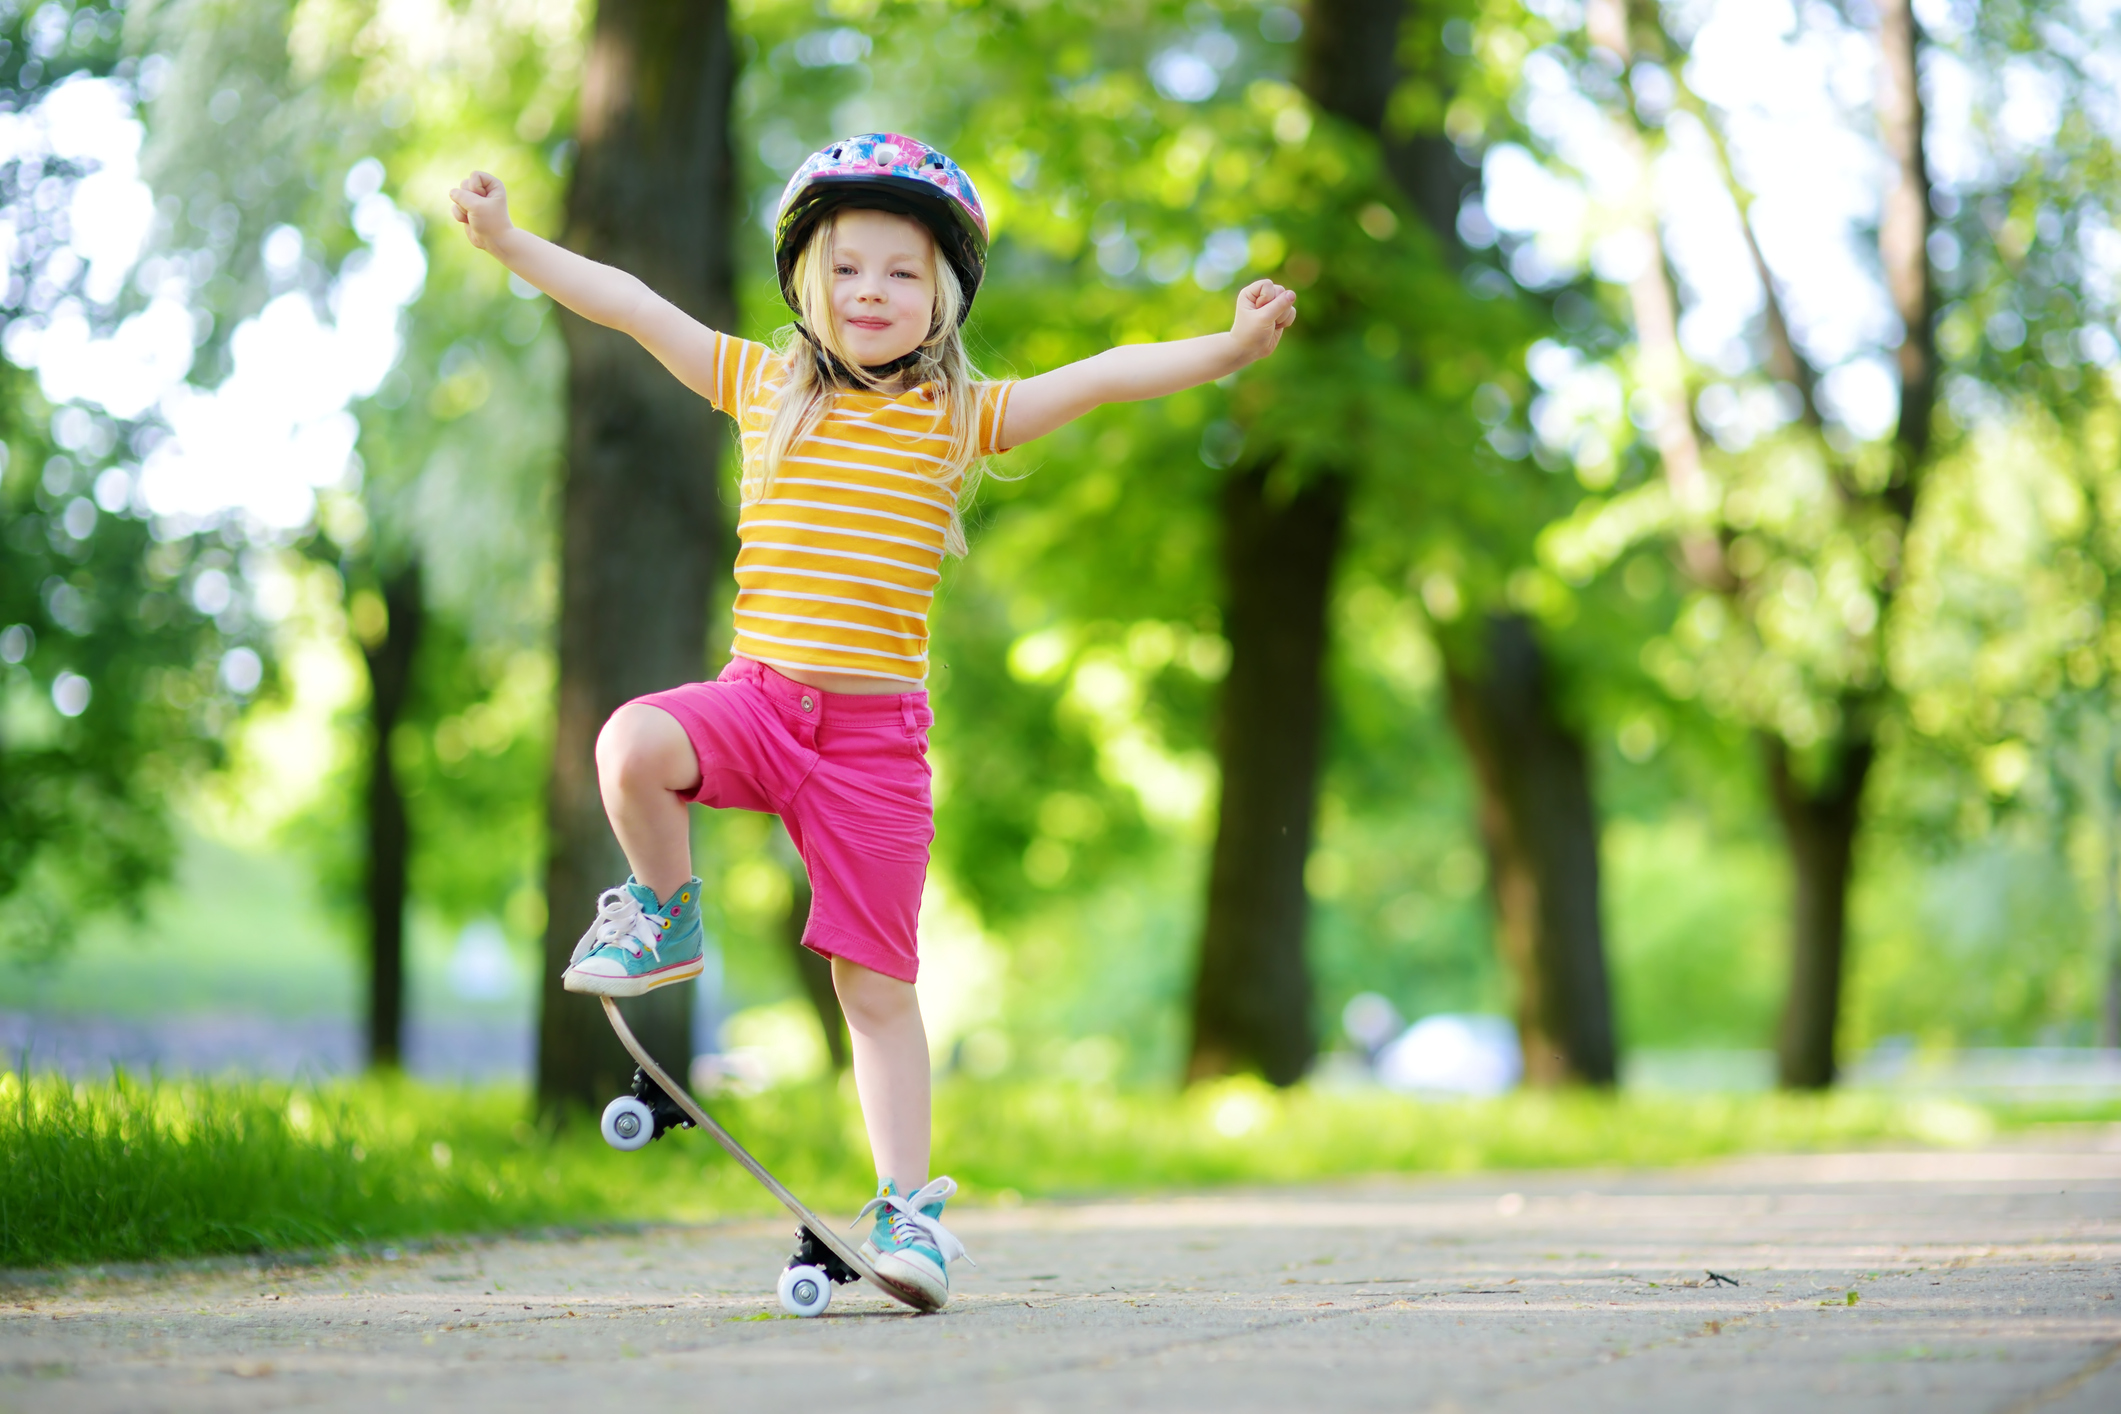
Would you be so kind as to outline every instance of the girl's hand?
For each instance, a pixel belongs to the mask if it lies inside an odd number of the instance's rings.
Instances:
[[[1296,319],[1296,292],[1267,279],[1260,279],[1239,291],[1231,334],[1250,361],[1264,358],[1274,352],[1282,334]]]
[[[485,171],[475,171],[450,193],[455,219],[466,226],[470,242],[479,250],[493,251],[497,241],[513,228],[508,212],[505,188],[498,179]]]

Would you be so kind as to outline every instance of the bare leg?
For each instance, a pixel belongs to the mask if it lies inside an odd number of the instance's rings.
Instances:
[[[851,1033],[853,1069],[878,1176],[895,1180],[901,1193],[909,1193],[927,1183],[930,1154],[930,1056],[915,986],[837,957],[832,959],[833,980]]]
[[[598,737],[596,752],[600,791],[606,813],[637,880],[666,899],[693,876],[686,798],[698,790],[701,778],[697,756],[682,726],[664,710],[640,704],[627,704],[611,716]]]

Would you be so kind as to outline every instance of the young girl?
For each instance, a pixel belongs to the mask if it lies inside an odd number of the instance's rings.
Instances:
[[[853,1069],[879,1178],[875,1228],[862,1249],[882,1277],[936,1307],[949,1300],[948,1264],[964,1250],[938,1219],[955,1182],[929,1176],[930,1057],[916,994],[917,920],[933,829],[927,751],[927,614],[944,553],[964,554],[962,514],[984,458],[1027,443],[1106,403],[1156,397],[1226,376],[1271,353],[1295,316],[1295,293],[1263,279],[1240,292],[1231,331],[1170,343],[1123,346],[1021,382],[980,382],[960,333],[982,279],[989,235],[975,186],[948,156],[900,135],[867,133],[810,156],[784,190],[775,235],[781,291],[798,318],[773,349],[703,327],[634,278],[512,227],[501,182],[477,171],[450,195],[473,244],[578,315],[629,334],[740,427],[742,458],[733,657],[718,679],[655,693],[619,708],[603,729],[595,750],[603,803],[634,876],[605,895],[563,978],[568,990],[629,997],[702,970],[701,881],[691,874],[687,803],[779,814],[807,868],[814,898],[803,943],[828,958],[851,1033]]]

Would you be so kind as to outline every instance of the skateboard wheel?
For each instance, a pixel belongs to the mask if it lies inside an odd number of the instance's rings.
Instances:
[[[639,1150],[651,1142],[656,1134],[653,1113],[647,1104],[633,1096],[622,1096],[611,1101],[604,1110],[600,1125],[602,1136],[613,1148],[623,1151]]]
[[[831,1298],[832,1284],[822,1267],[794,1264],[783,1271],[778,1281],[778,1297],[785,1311],[800,1317],[815,1317],[825,1310]]]

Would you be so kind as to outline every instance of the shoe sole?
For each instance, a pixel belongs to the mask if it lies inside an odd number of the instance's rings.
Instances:
[[[879,1281],[906,1300],[926,1311],[939,1311],[949,1303],[951,1295],[946,1284],[939,1294],[927,1285],[909,1280],[899,1275],[899,1264],[890,1262],[890,1254],[872,1255],[873,1249],[865,1249],[863,1254],[877,1273]]]
[[[704,968],[704,955],[689,962],[633,977],[606,977],[585,976],[569,971],[563,974],[563,990],[576,993],[620,997],[638,996],[660,987],[687,980],[700,975]]]

